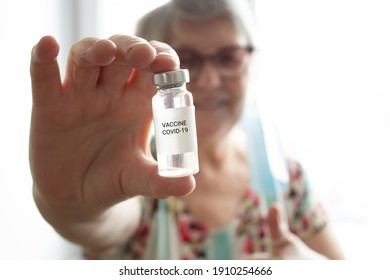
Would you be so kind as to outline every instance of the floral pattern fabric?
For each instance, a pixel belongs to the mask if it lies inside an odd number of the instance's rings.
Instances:
[[[288,218],[290,230],[304,240],[314,235],[327,224],[327,216],[321,204],[316,201],[301,164],[288,159],[289,184],[283,194],[284,204]],[[260,209],[261,196],[254,193],[249,186],[244,195],[234,218],[226,229],[232,233],[231,247],[234,254],[229,258],[241,259],[248,255],[260,252],[265,253],[269,251],[270,245],[265,218]],[[209,259],[213,257],[210,251],[212,237],[219,231],[210,228],[194,220],[183,199],[177,198],[169,198],[167,202],[167,211],[171,218],[172,228],[177,238],[175,248],[175,255],[180,259]],[[125,247],[122,259],[147,259],[146,251],[152,235],[154,218],[158,207],[158,200],[144,197],[142,204],[142,215],[140,227]]]

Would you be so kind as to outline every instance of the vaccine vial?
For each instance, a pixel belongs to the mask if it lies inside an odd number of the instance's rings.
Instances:
[[[189,73],[187,69],[179,69],[171,71],[153,74],[153,82],[157,87],[157,92],[152,100],[155,135],[158,166],[160,175],[166,177],[182,177],[197,173],[199,170],[197,140],[195,117],[195,109],[192,95],[186,88],[186,83],[189,82]]]

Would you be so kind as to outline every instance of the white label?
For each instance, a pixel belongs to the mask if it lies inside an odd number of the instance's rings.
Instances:
[[[154,123],[156,138],[156,148],[158,154],[180,154],[188,152],[197,151],[197,142],[195,116],[195,106],[189,106],[187,107],[164,109],[157,109],[153,110]]]

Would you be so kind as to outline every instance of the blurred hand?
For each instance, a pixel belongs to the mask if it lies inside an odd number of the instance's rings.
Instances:
[[[300,239],[289,230],[288,225],[286,221],[282,219],[281,210],[277,205],[272,205],[269,210],[268,215],[268,223],[271,241],[271,254],[266,254],[260,253],[251,255],[249,259],[254,259],[287,260],[300,260],[321,259],[325,259],[327,258],[311,249]]]
[[[168,45],[158,42],[148,42],[140,38],[120,35],[116,35],[107,40],[100,40],[93,38],[84,39],[73,45],[70,51],[64,83],[61,81],[57,58],[59,46],[53,37],[47,36],[42,38],[32,50],[31,71],[33,101],[30,138],[30,162],[34,188],[34,196],[38,206],[46,219],[53,224],[70,223],[74,219],[86,219],[94,213],[100,213],[119,202],[138,195],[142,195],[163,198],[170,196],[182,196],[191,192],[195,185],[193,177],[188,177],[171,179],[160,177],[157,172],[157,165],[150,155],[148,136],[152,119],[151,99],[156,90],[151,78],[153,73],[179,68],[179,62],[176,54]]]

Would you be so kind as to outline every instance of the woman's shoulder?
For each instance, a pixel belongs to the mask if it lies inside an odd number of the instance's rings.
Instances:
[[[301,203],[308,203],[308,201],[314,202],[313,191],[307,175],[306,171],[301,162],[295,159],[291,158],[287,158],[286,163],[288,174],[289,179],[285,193],[287,200],[301,200]]]
[[[295,159],[291,158],[286,158],[286,165],[289,177],[290,183],[293,182],[302,182],[306,176],[306,173],[301,162]]]
[[[289,158],[287,160],[287,167],[289,175],[289,183],[285,195],[285,203],[290,225],[290,230],[299,236],[303,239],[306,239],[320,231],[328,222],[328,216],[324,207],[316,195],[312,188],[305,170],[302,164],[297,160]]]

